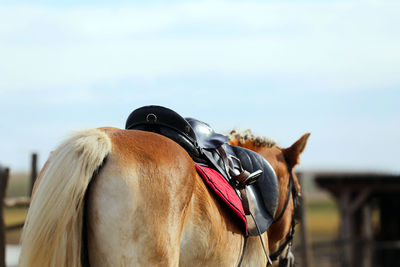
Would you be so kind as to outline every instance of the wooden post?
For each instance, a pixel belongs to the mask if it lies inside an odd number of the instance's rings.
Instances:
[[[307,213],[306,209],[307,207],[306,202],[307,200],[305,191],[303,186],[302,198],[302,201],[300,209],[301,222],[300,225],[301,243],[302,265],[304,267],[313,267],[313,259],[311,243],[310,236],[308,230],[308,226]],[[300,183],[302,187],[304,184],[303,182],[306,175],[304,173],[300,173],[297,175]],[[306,179],[312,179],[311,177],[307,177]]]
[[[365,258],[363,257],[364,247],[365,247],[365,243],[363,239],[363,218],[362,209],[358,209],[352,213],[352,217],[353,233],[352,239],[350,243],[351,245],[351,251],[352,259],[351,266],[354,267],[366,267],[368,266],[363,265],[363,261]]]
[[[366,188],[359,192],[352,191],[349,189],[344,189],[340,192],[339,197],[339,205],[341,217],[340,238],[343,243],[342,250],[342,267],[359,266],[360,261],[358,255],[361,252],[354,239],[356,237],[362,237],[357,233],[361,231],[360,225],[362,222],[362,216],[360,210],[362,206],[367,200],[371,193],[371,188]]]
[[[340,232],[339,234],[342,245],[341,247],[342,253],[341,251],[342,259],[341,257],[342,262],[341,267],[350,267],[352,260],[352,247],[350,243],[352,241],[353,233],[353,226],[352,213],[348,208],[350,204],[351,198],[351,193],[349,189],[345,189],[340,193],[339,198],[339,204],[341,219]]]
[[[37,175],[37,154],[35,153],[32,154],[31,163],[31,175],[30,180],[31,182],[30,187],[30,191],[29,192],[31,197],[33,189],[35,181],[36,181]]]
[[[380,195],[380,224],[381,224],[379,236],[379,240],[384,241],[395,241],[400,240],[400,215],[397,211],[400,205],[400,198],[398,192],[393,192],[391,193],[387,192]],[[376,265],[384,267],[400,266],[400,262],[399,253],[398,249],[392,247],[388,247],[383,250],[379,249],[379,256],[376,257]]]
[[[6,250],[5,252],[6,246],[5,232],[4,211],[4,200],[6,196],[6,192],[9,176],[9,169],[7,168],[5,169],[0,169],[0,202],[1,200],[0,207],[0,267],[5,267],[6,265],[5,257],[6,255]]]
[[[363,235],[365,242],[363,246],[363,250],[362,265],[364,267],[372,267],[373,261],[373,257],[374,253],[373,246],[374,232],[372,220],[372,210],[371,203],[367,203],[362,207],[363,225]]]

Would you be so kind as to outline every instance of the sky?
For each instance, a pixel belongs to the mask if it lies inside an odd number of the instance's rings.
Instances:
[[[302,156],[300,170],[330,170],[375,171],[399,174],[400,101],[400,15],[399,1],[373,0],[325,1],[300,0],[246,1],[124,1],[0,0],[0,164],[14,171],[29,170],[31,152],[39,153],[39,165],[43,164],[51,151],[72,132],[81,129],[106,126],[123,128],[130,111],[145,105],[155,104],[172,108],[184,117],[194,117],[209,123],[219,132],[229,132],[232,128],[251,129],[257,134],[270,137],[283,147],[288,147],[305,133],[312,132],[308,145]]]

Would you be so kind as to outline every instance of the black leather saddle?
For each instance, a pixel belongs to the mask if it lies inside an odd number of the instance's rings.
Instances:
[[[194,160],[201,160],[199,147],[197,143],[197,138],[190,124],[186,120],[173,110],[160,106],[151,105],[142,107],[135,110],[130,114],[126,122],[125,129],[132,129],[153,132],[163,135],[175,141],[185,149]]]
[[[126,123],[126,129],[131,129],[154,132],[165,136],[175,141],[185,149],[195,162],[208,165],[219,171],[234,188],[243,201],[244,195],[248,200],[248,209],[250,214],[246,214],[249,235],[259,235],[266,231],[272,223],[277,209],[279,197],[279,191],[277,177],[269,162],[260,155],[253,151],[240,147],[232,146],[227,143],[228,139],[226,136],[216,133],[209,125],[193,118],[184,118],[174,111],[165,107],[157,106],[145,106],[133,111],[129,116]],[[227,166],[227,158],[235,159],[232,168],[243,169],[250,173],[253,173],[261,170],[262,174],[253,182],[244,186],[239,187],[232,178],[232,174]]]

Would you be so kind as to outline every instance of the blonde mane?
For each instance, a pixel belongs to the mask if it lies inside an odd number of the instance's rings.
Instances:
[[[229,142],[234,145],[241,146],[247,145],[251,145],[255,147],[269,147],[267,148],[273,147],[277,145],[275,141],[268,137],[257,136],[249,129],[243,131],[243,130],[234,129],[226,136],[229,138]]]

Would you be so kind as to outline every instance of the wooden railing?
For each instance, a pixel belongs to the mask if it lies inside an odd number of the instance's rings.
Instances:
[[[9,175],[10,171],[9,168],[0,168],[0,200],[3,205],[0,205],[0,267],[6,267],[5,259],[6,239],[6,231],[19,229],[23,227],[24,222],[20,222],[9,225],[5,225],[4,214],[4,208],[21,207],[29,207],[31,198],[30,196],[20,197],[7,197],[7,190],[9,179]],[[32,154],[31,161],[31,168],[29,188],[29,195],[31,195],[34,183],[36,179],[37,175],[37,154]]]
[[[5,238],[5,232],[6,232],[4,220],[4,205],[0,205],[0,265],[1,267],[5,267],[6,266],[5,261],[5,251],[6,247]],[[4,169],[0,169],[0,194],[1,200],[4,200],[5,195],[9,177],[9,170],[10,169],[6,168]]]

